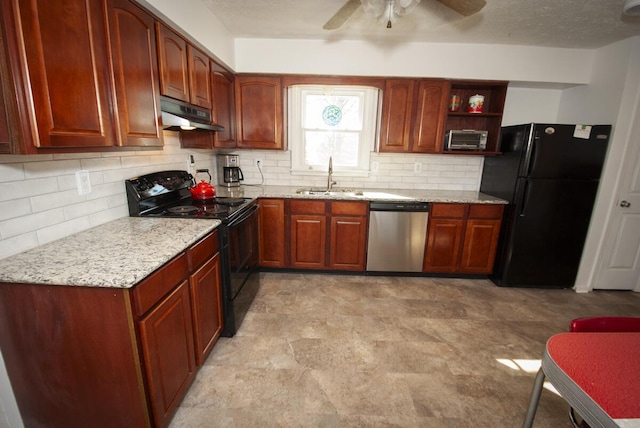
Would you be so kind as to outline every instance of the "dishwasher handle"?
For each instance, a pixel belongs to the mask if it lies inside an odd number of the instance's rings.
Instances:
[[[429,212],[429,202],[409,201],[398,201],[396,202],[370,202],[370,211],[392,211],[396,212],[400,211],[411,212]]]

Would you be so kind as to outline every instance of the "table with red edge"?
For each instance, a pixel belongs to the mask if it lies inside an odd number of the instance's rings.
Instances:
[[[531,427],[541,392],[545,376],[569,404],[592,428],[601,427],[640,428],[640,333],[588,333],[563,333],[552,336],[547,342],[541,368],[536,379],[526,419],[523,427]]]

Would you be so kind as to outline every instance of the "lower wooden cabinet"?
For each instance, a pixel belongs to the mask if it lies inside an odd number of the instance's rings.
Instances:
[[[167,426],[175,410],[191,384],[196,375],[191,304],[188,282],[184,280],[178,287],[139,322],[141,345],[143,351],[145,371],[149,388],[149,395],[155,423],[159,426]]]
[[[132,288],[75,287],[28,284],[0,284],[0,345],[7,370],[25,426],[70,427],[166,427],[195,377],[198,367],[204,360],[220,334],[222,323],[218,237],[215,230],[164,265]]]
[[[368,218],[368,202],[361,202],[297,199],[260,199],[260,265],[264,267],[290,268],[299,269],[365,271]]]
[[[441,204],[437,203],[431,205],[425,256],[423,268],[424,272],[479,274],[487,274],[492,273],[504,206],[491,204]]]
[[[285,200],[281,199],[259,199],[259,266],[281,268],[286,267],[285,238]]]

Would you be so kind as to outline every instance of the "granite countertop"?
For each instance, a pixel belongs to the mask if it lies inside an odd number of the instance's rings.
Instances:
[[[508,204],[505,200],[482,193],[474,191],[428,190],[386,189],[353,189],[363,191],[363,195],[345,194],[333,194],[329,196],[321,194],[309,195],[297,193],[298,189],[309,188],[309,186],[299,187],[283,186],[243,185],[238,188],[226,188],[222,186],[216,186],[217,195],[230,197],[271,198],[327,199],[361,201],[390,201],[409,200],[427,202],[434,202],[500,204]]]
[[[221,224],[219,220],[153,218],[125,217],[93,228],[4,259],[0,260],[0,282],[123,288],[130,288]]]

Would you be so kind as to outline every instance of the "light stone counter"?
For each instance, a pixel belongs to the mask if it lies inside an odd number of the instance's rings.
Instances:
[[[144,218],[126,217],[93,228],[4,259],[0,260],[0,282],[102,287],[130,288],[221,224],[219,220],[191,219]]]
[[[288,186],[264,186],[244,185],[238,188],[226,188],[222,186],[216,186],[217,196],[264,198],[290,198],[313,199],[327,199],[361,201],[390,201],[409,200],[427,202],[473,203],[492,204],[508,204],[505,200],[475,191],[429,190],[383,189],[353,189],[363,191],[362,195],[345,194],[319,195],[307,195],[296,193],[298,189],[309,188],[302,186],[298,187]]]

